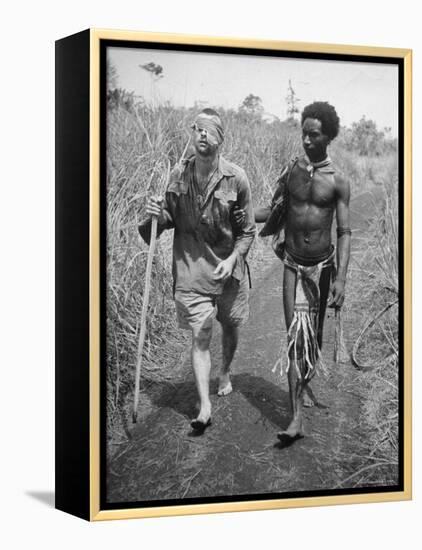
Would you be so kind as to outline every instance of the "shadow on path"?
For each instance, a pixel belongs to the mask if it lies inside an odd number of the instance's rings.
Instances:
[[[232,375],[234,394],[239,391],[246,399],[259,413],[276,426],[279,427],[287,425],[289,420],[289,397],[287,392],[280,389],[280,387],[262,377],[247,373]],[[159,408],[171,408],[177,413],[189,419],[194,417],[197,411],[196,406],[198,400],[194,380],[186,380],[178,383],[151,383],[145,391],[153,404]],[[212,379],[210,391],[212,396],[216,396],[218,383],[217,379]],[[218,398],[215,403],[217,405],[230,404],[231,396],[224,398]]]
[[[289,397],[287,392],[280,389],[280,387],[262,377],[247,373],[244,373],[233,376],[233,384],[235,391],[239,391],[248,400],[250,404],[272,423],[276,426],[280,427],[288,424],[289,420]]]

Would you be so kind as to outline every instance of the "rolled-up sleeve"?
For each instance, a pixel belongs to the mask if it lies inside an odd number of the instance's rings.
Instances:
[[[237,194],[237,201],[240,209],[244,210],[245,214],[245,218],[242,226],[236,236],[234,248],[238,258],[236,264],[233,275],[236,279],[241,279],[244,275],[245,271],[245,267],[244,263],[248,252],[254,239],[256,233],[256,229],[250,185],[246,174],[242,174],[239,178]]]

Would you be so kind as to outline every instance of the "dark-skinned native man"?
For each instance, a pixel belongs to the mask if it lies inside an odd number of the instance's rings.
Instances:
[[[334,107],[326,102],[314,102],[306,107],[301,115],[303,154],[292,160],[282,171],[270,206],[255,208],[255,222],[265,222],[260,236],[273,235],[274,250],[284,263],[283,300],[287,337],[287,368],[292,418],[288,428],[277,435],[284,444],[303,436],[303,405],[311,406],[315,400],[309,384],[315,373],[323,367],[321,356],[324,317],[330,293],[329,307],[341,308],[344,302],[346,277],[349,260],[351,235],[349,215],[350,186],[337,172],[327,153],[328,146],[338,133],[340,122]],[[336,214],[337,230],[336,252],[332,243],[331,234],[334,213]],[[238,212],[235,218],[241,227],[243,212]]]

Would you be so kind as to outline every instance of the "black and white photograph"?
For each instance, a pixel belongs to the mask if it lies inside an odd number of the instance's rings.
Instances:
[[[395,58],[300,53],[154,44],[114,44],[108,40],[102,51],[102,235],[102,313],[105,319],[101,348],[102,402],[102,508],[110,508],[310,497],[327,495],[398,491],[403,489],[403,316],[403,157],[402,68]]]
[[[422,306],[419,204],[422,200],[421,123],[422,64],[420,19],[415,1],[378,3],[359,0],[343,5],[332,0],[238,2],[181,0],[55,3],[18,1],[4,4],[2,114],[3,373],[2,394],[2,548],[67,549],[97,547],[106,550],[140,545],[149,550],[311,548],[315,550],[404,549],[417,547],[422,506],[420,403],[422,339],[417,335]]]

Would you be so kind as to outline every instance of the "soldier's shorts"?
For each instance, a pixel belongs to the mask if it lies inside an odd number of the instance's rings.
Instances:
[[[236,327],[244,324],[249,319],[249,284],[246,276],[240,281],[231,277],[226,283],[223,289],[223,293],[220,295],[201,294],[194,291],[186,291],[176,290],[175,295],[175,303],[179,327],[183,329],[193,329],[198,330],[211,327],[214,317],[222,324]]]

